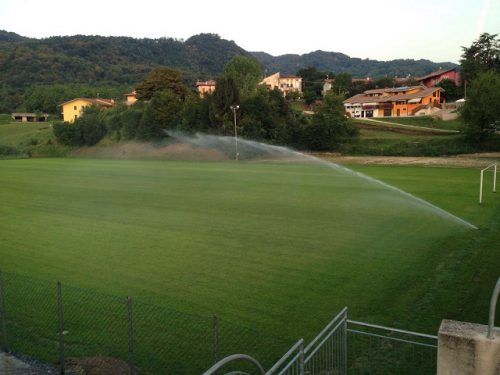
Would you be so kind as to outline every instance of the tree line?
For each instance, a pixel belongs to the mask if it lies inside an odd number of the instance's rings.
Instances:
[[[183,84],[182,73],[176,69],[165,67],[154,69],[145,80],[135,86],[138,102],[131,106],[121,105],[105,110],[94,107],[87,108],[82,117],[75,120],[73,124],[57,124],[54,128],[54,132],[60,143],[79,146],[96,144],[104,135],[116,140],[134,140],[153,141],[166,137],[165,129],[179,130],[189,133],[202,132],[221,135],[234,135],[233,111],[230,106],[239,105],[236,117],[238,134],[244,137],[265,141],[270,143],[289,145],[297,148],[322,151],[334,149],[339,143],[356,136],[357,129],[350,120],[345,117],[341,96],[329,93],[315,111],[314,115],[306,115],[301,111],[293,109],[290,103],[278,89],[270,90],[258,84],[261,78],[261,67],[258,61],[252,57],[236,55],[225,65],[222,75],[218,77],[215,91],[202,97]]]

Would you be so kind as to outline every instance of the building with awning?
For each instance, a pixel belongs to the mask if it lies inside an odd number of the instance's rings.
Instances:
[[[42,122],[47,121],[49,115],[44,113],[12,113],[11,116],[14,121],[21,122]]]
[[[343,102],[346,113],[349,117],[358,118],[408,116],[426,114],[423,108],[432,108],[428,111],[431,112],[433,108],[440,107],[444,100],[440,95],[444,90],[438,87],[434,87],[428,88],[422,85],[418,86],[405,86],[394,88],[372,89],[356,95],[347,99]]]

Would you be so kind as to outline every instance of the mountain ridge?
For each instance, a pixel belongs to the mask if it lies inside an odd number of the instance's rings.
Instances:
[[[437,63],[427,60],[404,59],[385,61],[355,58],[339,52],[315,51],[303,55],[293,54],[274,56],[264,52],[250,52],[237,45],[234,41],[223,39],[219,35],[207,33],[194,35],[185,40],[164,37],[155,39],[118,36],[107,37],[96,35],[53,36],[40,39],[25,37],[9,31],[0,30],[0,94],[4,99],[0,104],[0,113],[22,107],[24,94],[28,88],[39,85],[68,84],[81,84],[95,86],[125,86],[131,88],[146,77],[149,72],[158,66],[168,66],[182,70],[185,82],[192,86],[197,79],[213,79],[222,73],[224,65],[235,55],[254,56],[262,64],[264,74],[271,74],[277,71],[294,74],[301,68],[314,67],[321,71],[338,73],[349,72],[355,77],[414,76],[426,74],[441,67],[446,68],[456,66],[452,63]]]

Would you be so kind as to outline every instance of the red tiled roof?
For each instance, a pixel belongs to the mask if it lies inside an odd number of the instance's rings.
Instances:
[[[392,102],[400,100],[407,100],[419,98],[422,98],[431,94],[436,91],[445,91],[441,88],[437,87],[432,87],[428,88],[424,88],[418,92],[409,94],[394,95],[384,96],[368,96],[367,93],[372,92],[377,90],[368,90],[361,94],[356,95],[343,101],[343,103],[373,103]],[[378,89],[378,91],[383,90],[389,90],[383,92],[394,92],[393,89]],[[415,87],[421,87],[420,85]]]
[[[448,69],[440,69],[436,71],[430,73],[426,75],[420,77],[416,77],[417,82],[418,81],[422,81],[430,78],[439,76],[447,72],[458,69],[455,66],[454,68]]]
[[[74,101],[79,100],[87,101],[88,103],[98,105],[112,107],[110,106],[114,106],[115,103],[113,99],[95,98],[97,99],[91,98],[74,98],[59,105],[62,106],[69,103],[70,103]]]
[[[294,75],[289,74],[285,74],[279,73],[280,74],[280,78],[291,79],[301,79],[301,77]]]
[[[197,81],[196,83],[196,87],[201,86],[216,86],[216,81],[214,80],[210,80],[206,81]]]

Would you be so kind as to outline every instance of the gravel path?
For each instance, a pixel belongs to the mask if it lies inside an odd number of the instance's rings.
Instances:
[[[493,163],[500,163],[500,152],[494,153],[466,154],[443,157],[415,157],[393,156],[341,156],[337,154],[329,153],[313,154],[325,160],[343,164],[372,164],[395,165],[415,165],[438,166],[476,167],[483,168]]]
[[[54,375],[59,373],[58,369],[51,365],[46,364],[27,356],[15,354],[15,355],[3,352],[0,352],[0,374],[5,375]]]

